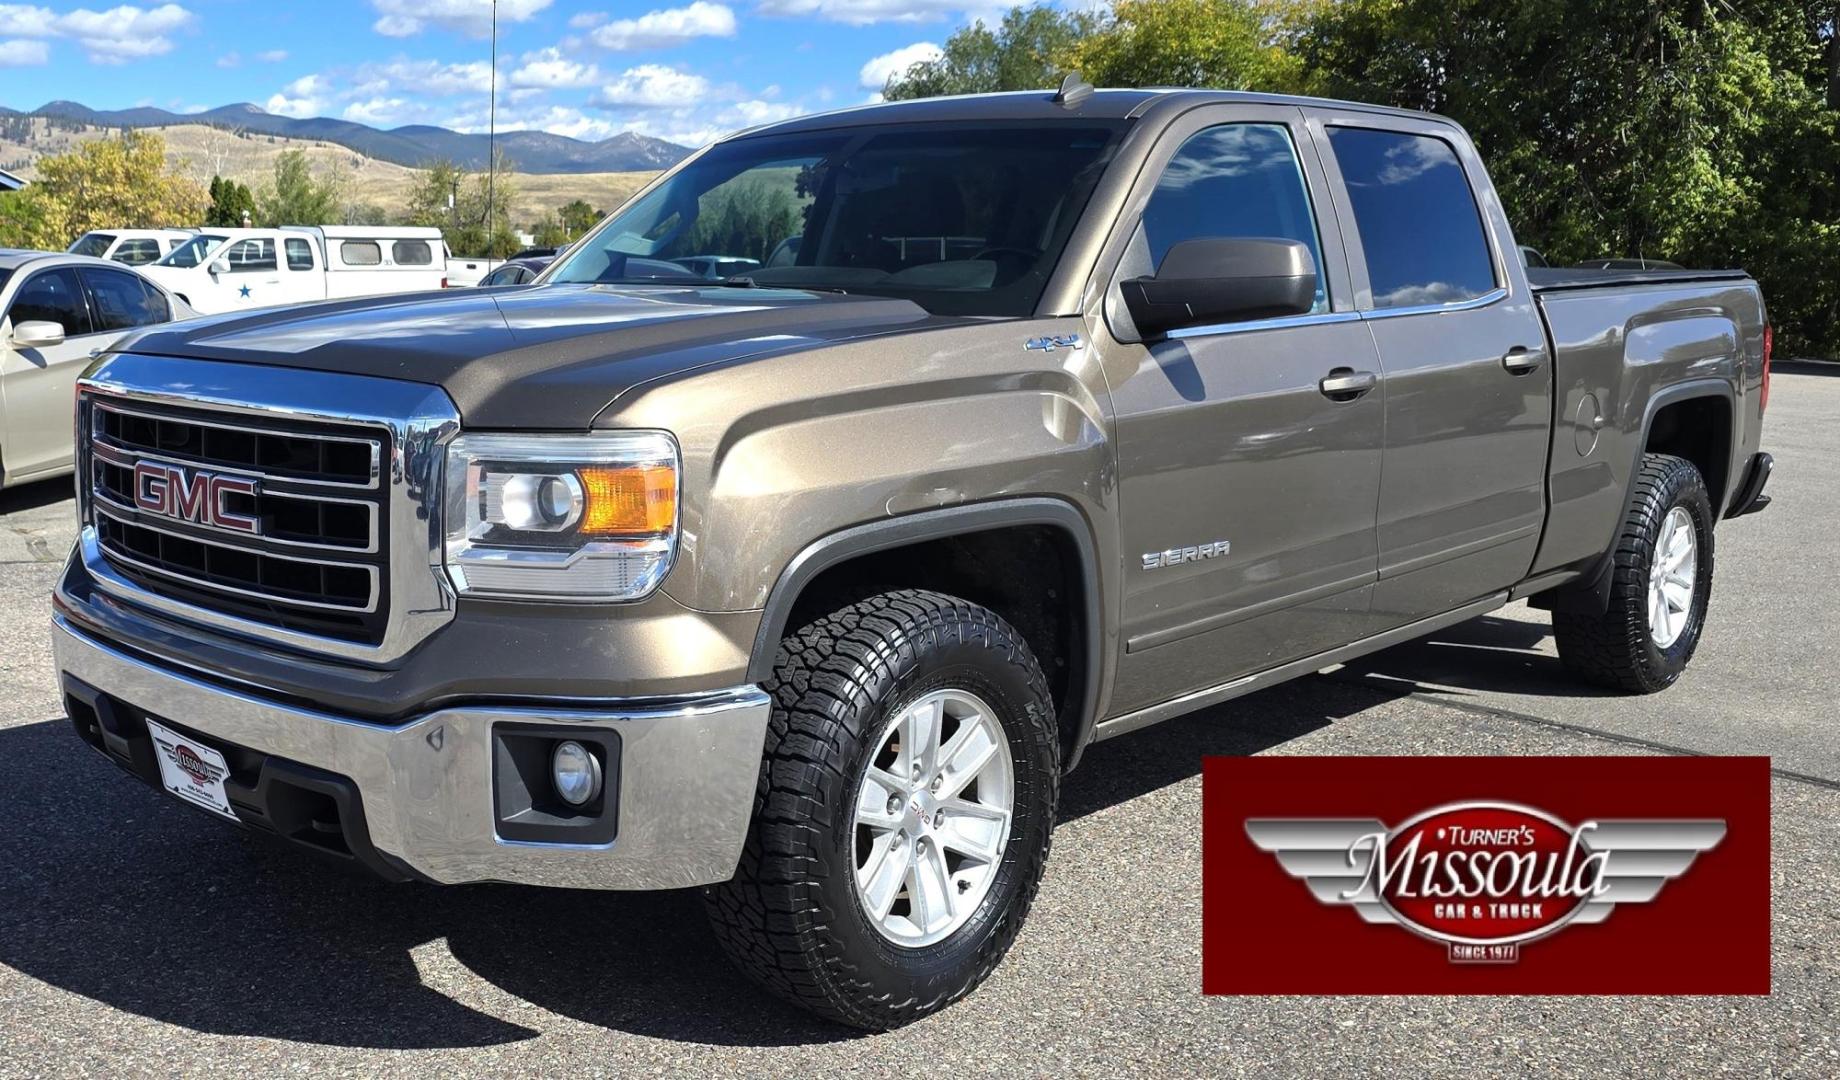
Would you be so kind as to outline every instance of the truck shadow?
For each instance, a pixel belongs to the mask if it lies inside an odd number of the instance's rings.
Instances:
[[[415,1049],[488,1046],[533,1039],[562,1018],[650,1037],[715,1045],[795,1045],[846,1040],[858,1034],[813,1019],[765,995],[731,968],[706,929],[695,892],[619,894],[496,886],[446,888],[378,883],[230,829],[135,782],[89,752],[62,719],[0,729],[0,759],[9,763],[9,781],[0,792],[0,963],[41,982],[153,1020],[205,1032],[353,1047]],[[1095,745],[1064,787],[1061,821],[1070,822],[1197,775],[1203,757],[1264,752],[1411,691],[1413,668],[1382,653],[1373,669],[1393,673],[1384,684],[1309,678],[1165,724],[1153,734]],[[1465,632],[1465,641],[1503,640],[1542,628],[1517,624]]]

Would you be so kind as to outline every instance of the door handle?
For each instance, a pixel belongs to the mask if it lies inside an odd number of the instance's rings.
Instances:
[[[1352,401],[1371,391],[1377,384],[1377,375],[1370,371],[1355,371],[1350,368],[1338,367],[1318,382],[1320,393],[1333,400],[1343,402]]]
[[[1510,374],[1523,375],[1534,371],[1544,362],[1546,354],[1543,348],[1529,349],[1523,346],[1515,346],[1502,357],[1501,364]]]

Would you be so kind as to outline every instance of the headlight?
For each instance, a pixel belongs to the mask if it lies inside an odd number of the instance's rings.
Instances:
[[[583,602],[634,600],[653,592],[670,568],[676,545],[678,449],[673,437],[663,432],[630,431],[591,435],[462,435],[448,446],[445,562],[453,586],[462,594]]]

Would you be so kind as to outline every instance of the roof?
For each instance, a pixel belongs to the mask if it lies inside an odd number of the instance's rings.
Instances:
[[[120,263],[101,258],[67,253],[17,249],[0,249],[0,270],[16,270],[29,263],[44,261],[60,265],[87,265],[126,270],[131,269]]]
[[[1085,119],[1117,120],[1137,118],[1164,102],[1177,109],[1212,102],[1255,105],[1325,106],[1343,110],[1410,116],[1422,119],[1429,114],[1383,106],[1278,94],[1183,88],[1147,88],[1139,89],[1100,89],[1071,107],[1055,102],[1056,91],[1043,90],[948,96],[872,104],[798,117],[738,132],[732,139],[769,132],[777,134],[896,123],[1031,120],[1049,122]]]
[[[0,190],[16,191],[23,188],[27,182],[21,178],[4,170],[0,170]]]
[[[0,248],[0,269],[9,270],[14,270],[28,262],[43,258],[47,258],[59,253],[30,250]]]

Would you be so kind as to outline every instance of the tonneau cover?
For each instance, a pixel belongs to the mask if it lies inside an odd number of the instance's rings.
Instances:
[[[1566,268],[1527,268],[1527,277],[1534,292],[1538,293],[1619,286],[1682,284],[1721,281],[1740,281],[1749,278],[1744,270],[1699,270],[1677,269],[1641,270]]]

